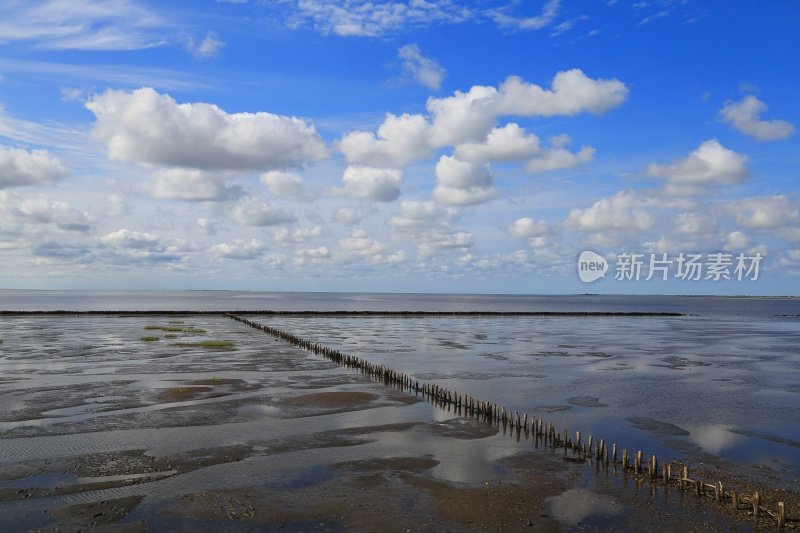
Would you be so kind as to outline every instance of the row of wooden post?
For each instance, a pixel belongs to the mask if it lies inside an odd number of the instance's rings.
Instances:
[[[384,365],[377,365],[366,360],[310,341],[288,332],[232,314],[226,314],[228,317],[344,366],[358,369],[362,373],[389,385],[420,394],[440,406],[452,407],[464,415],[477,417],[491,424],[502,424],[504,429],[510,425],[517,433],[532,434],[537,445],[540,440],[552,448],[563,447],[565,456],[569,449],[582,460],[589,460],[606,467],[610,464],[623,470],[656,482],[660,481],[667,486],[675,486],[682,490],[692,490],[697,497],[712,495],[714,500],[719,503],[729,501],[734,509],[742,509],[743,503],[754,517],[768,515],[774,518],[778,527],[785,527],[787,520],[785,502],[778,502],[776,512],[763,507],[758,491],[749,497],[733,491],[725,490],[721,481],[716,484],[709,484],[702,480],[689,479],[688,466],[684,465],[674,478],[671,463],[663,464],[659,475],[659,463],[656,455],[651,455],[645,466],[643,453],[640,449],[631,457],[627,449],[622,449],[621,458],[618,458],[617,444],[612,442],[610,454],[608,445],[604,439],[595,440],[591,434],[583,443],[580,431],[576,432],[574,441],[568,431],[558,432],[552,423],[518,411],[513,411],[497,404],[480,400],[466,394],[460,395],[456,392],[432,383],[421,383],[405,373],[396,371]]]

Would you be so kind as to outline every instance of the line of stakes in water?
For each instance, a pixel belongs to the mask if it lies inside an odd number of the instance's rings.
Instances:
[[[448,409],[452,408],[459,414],[477,418],[490,424],[502,425],[504,432],[510,427],[512,435],[532,437],[537,448],[540,443],[552,449],[562,448],[565,457],[571,452],[574,459],[583,462],[587,460],[599,469],[611,466],[616,470],[620,468],[624,474],[632,473],[638,480],[647,480],[694,493],[697,497],[729,505],[736,511],[744,511],[754,518],[769,516],[773,518],[778,528],[784,528],[788,522],[800,522],[799,518],[787,518],[785,502],[778,502],[774,511],[765,507],[758,492],[751,494],[742,494],[724,487],[721,481],[714,484],[702,479],[690,479],[688,465],[677,463],[674,476],[672,463],[659,464],[656,455],[650,455],[646,463],[641,449],[632,455],[624,448],[619,455],[617,443],[612,443],[610,449],[605,439],[594,439],[591,434],[586,441],[582,441],[581,431],[576,431],[574,440],[567,430],[559,432],[552,423],[496,404],[458,393],[431,383],[421,383],[407,374],[365,360],[302,338],[294,334],[235,315],[226,312],[225,316],[346,367],[358,369],[361,373],[390,386],[420,394],[438,406]]]

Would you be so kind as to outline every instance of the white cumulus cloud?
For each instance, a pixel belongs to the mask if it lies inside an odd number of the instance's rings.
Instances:
[[[571,210],[566,221],[567,226],[578,230],[590,232],[608,230],[620,230],[643,231],[652,227],[654,220],[645,208],[650,202],[632,191],[620,191],[612,196],[600,199],[591,206],[584,209],[578,208]]]
[[[124,228],[107,234],[100,238],[100,241],[105,244],[121,248],[138,249],[146,249],[156,247],[159,243],[158,237],[148,233],[132,231]]]
[[[748,157],[723,147],[717,140],[712,139],[704,142],[686,157],[666,165],[661,165],[653,163],[648,166],[646,173],[651,176],[667,179],[667,192],[696,194],[703,191],[703,187],[707,186],[739,184],[750,176],[747,167]]]
[[[305,199],[305,194],[301,176],[293,172],[279,171],[275,170],[266,172],[260,175],[260,180],[269,190],[273,195],[286,197],[292,200],[301,200]]]
[[[170,168],[157,171],[143,187],[153,198],[192,201],[214,201],[227,199],[240,193],[239,189],[226,187],[220,178],[197,169],[177,168]]]
[[[432,151],[427,141],[427,134],[429,125],[424,117],[418,114],[404,114],[397,116],[388,112],[384,121],[379,128],[376,135],[370,132],[360,131],[351,132],[343,137],[339,143],[339,149],[344,153],[348,163],[353,164],[380,166],[392,166],[401,165],[425,157]]]
[[[338,208],[334,213],[333,219],[341,224],[351,226],[358,224],[364,218],[364,214],[360,209],[343,207],[344,208]]]
[[[508,226],[506,229],[509,234],[515,237],[524,238],[541,237],[550,234],[550,229],[548,225],[545,221],[536,221],[529,217],[524,217],[518,219]]]
[[[272,114],[267,112],[230,114],[214,105],[206,103],[178,103],[167,94],[161,94],[151,88],[142,88],[133,91],[109,90],[90,99],[85,106],[97,117],[92,132],[95,138],[105,143],[109,158],[124,162],[204,169],[271,169],[298,166],[327,157],[327,149],[313,126],[297,118]]]
[[[532,174],[543,172],[552,171],[570,168],[593,161],[595,152],[594,148],[590,146],[584,146],[578,152],[574,153],[562,148],[551,149],[542,151],[539,157],[530,160],[525,166],[525,171]]]
[[[497,116],[497,88],[486,86],[474,86],[467,92],[456,91],[452,96],[441,98],[429,98],[426,104],[427,109],[432,117],[432,123],[429,141],[432,146],[439,147],[458,144],[466,142],[478,142],[482,141],[494,124]]]
[[[255,198],[248,198],[239,202],[230,208],[229,213],[229,217],[235,222],[242,225],[253,226],[273,226],[283,224],[292,223],[296,221],[296,217],[290,212],[275,204],[266,203]]]
[[[724,208],[728,213],[732,214],[739,225],[749,229],[771,229],[787,226],[797,221],[800,214],[800,210],[797,203],[785,194],[779,195],[745,198],[728,203]]]
[[[359,228],[352,231],[351,235],[338,241],[340,249],[354,255],[369,257],[374,257],[382,255],[386,251],[386,247],[378,241],[370,237],[367,231]]]
[[[628,89],[624,83],[616,79],[591,79],[581,69],[573,69],[558,72],[552,80],[550,89],[526,82],[519,77],[511,76],[501,85],[498,97],[497,109],[498,115],[515,115],[532,117],[571,116],[585,112],[600,114],[620,105],[627,99]]]
[[[739,101],[727,101],[720,111],[721,118],[730,124],[737,130],[758,140],[767,141],[783,140],[789,137],[795,130],[794,125],[784,120],[761,120],[760,115],[767,110],[766,104],[754,96],[750,95]]]
[[[586,146],[576,153],[568,151],[564,146],[569,143],[569,137],[565,135],[558,136],[551,139],[552,147],[546,148],[541,147],[539,138],[533,134],[529,134],[516,123],[509,123],[502,127],[491,129],[483,143],[466,143],[456,146],[454,152],[455,156],[462,160],[473,162],[527,161],[524,167],[527,173],[536,173],[569,168],[593,161],[595,151],[593,147]]]
[[[221,243],[211,246],[211,252],[216,256],[220,258],[240,260],[247,260],[256,258],[264,252],[267,248],[262,242],[256,239],[245,240],[237,239],[231,242]]]
[[[486,138],[485,142],[479,143],[464,143],[455,147],[454,155],[461,160],[473,162],[519,161],[529,159],[537,155],[541,150],[538,136],[528,133],[516,123],[509,123],[502,127],[491,129]]]
[[[339,143],[339,148],[345,155],[349,163],[376,166],[398,166],[426,157],[439,148],[454,146],[460,159],[475,161],[524,159],[528,154],[542,160],[531,164],[529,170],[533,172],[570,166],[591,160],[594,154],[592,147],[586,147],[576,154],[569,153],[560,145],[554,144],[551,150],[537,150],[539,143],[538,137],[526,133],[515,122],[495,128],[498,118],[505,116],[537,117],[570,116],[585,112],[599,114],[619,105],[627,98],[628,89],[621,81],[614,79],[591,79],[578,69],[557,72],[549,89],[527,82],[517,77],[510,77],[498,87],[475,85],[465,92],[457,91],[451,96],[428,99],[426,103],[427,116],[419,114],[387,115],[377,133],[354,131],[344,136]]]
[[[492,184],[492,176],[487,165],[461,161],[451,156],[442,156],[436,166],[437,186],[434,190],[434,198],[440,202],[447,204],[460,205],[467,205],[481,203],[491,200],[495,194]]]
[[[28,222],[47,224],[53,224],[63,230],[84,232],[90,230],[90,221],[87,215],[66,202],[58,201],[51,201],[42,196],[22,200],[15,212],[16,216]]]
[[[58,158],[46,150],[34,150],[30,151],[19,148],[7,147],[0,144],[0,189],[9,187],[31,185],[57,181],[66,176],[67,170]]]
[[[399,169],[389,168],[380,168],[361,166],[349,166],[345,171],[342,178],[345,193],[356,198],[385,202],[395,201],[400,195],[400,187],[402,183],[402,173]]]

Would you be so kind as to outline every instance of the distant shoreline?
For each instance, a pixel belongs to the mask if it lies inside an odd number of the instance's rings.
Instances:
[[[228,311],[214,310],[137,310],[130,311],[120,310],[85,310],[81,311],[59,310],[36,310],[30,311],[0,310],[0,316],[29,315],[214,315],[237,314],[241,315],[314,316],[462,316],[519,316],[558,317],[600,317],[604,316],[637,317],[674,317],[689,316],[685,313],[675,312],[641,312],[587,311],[345,311],[291,311],[269,310],[232,310]]]

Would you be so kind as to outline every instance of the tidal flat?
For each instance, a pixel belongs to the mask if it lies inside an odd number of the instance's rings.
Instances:
[[[135,531],[209,529],[314,531],[489,530],[750,530],[773,523],[695,497],[544,446],[530,436],[427,401],[423,395],[391,387],[220,315],[4,316],[0,322],[0,516],[4,530],[110,528]],[[797,382],[784,371],[796,364],[797,321],[783,320],[769,327],[770,355],[746,330],[713,328],[688,318],[542,318],[254,317],[258,320],[435,383],[544,417],[557,425],[658,453],[664,461],[685,461],[714,479],[787,502],[787,515],[800,518],[797,489]]]

